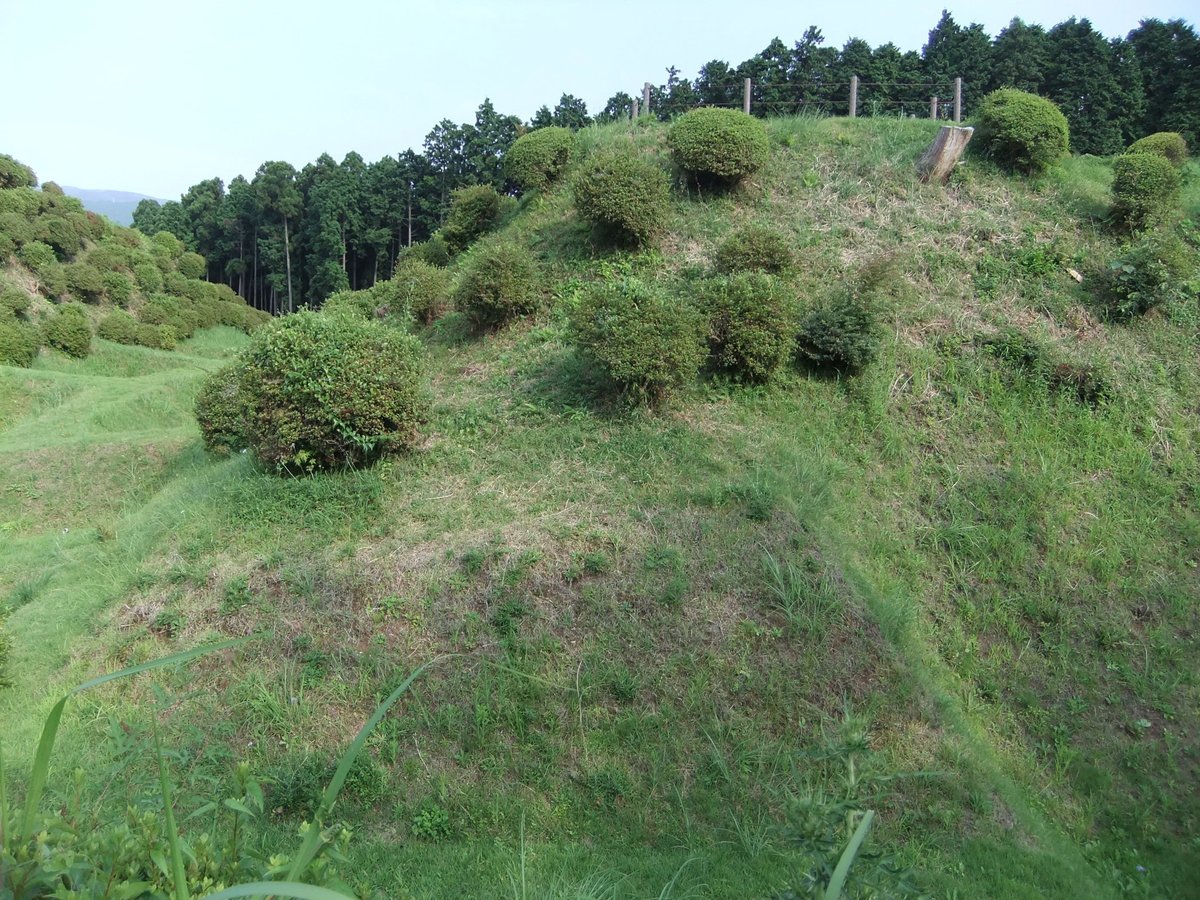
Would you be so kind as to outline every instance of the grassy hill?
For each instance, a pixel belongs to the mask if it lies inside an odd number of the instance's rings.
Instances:
[[[543,312],[503,331],[474,336],[456,312],[423,329],[435,406],[420,449],[362,471],[289,479],[203,452],[189,406],[199,383],[249,339],[232,328],[203,329],[173,353],[100,341],[84,361],[44,349],[31,369],[0,368],[0,586],[14,687],[0,693],[9,771],[27,763],[43,718],[57,696],[92,675],[223,636],[257,635],[257,643],[163,674],[110,684],[80,698],[64,729],[50,789],[78,821],[157,796],[151,721],[159,722],[185,809],[226,786],[239,759],[270,780],[262,841],[286,853],[337,757],[379,701],[421,662],[440,659],[378,728],[337,809],[354,830],[343,870],[366,896],[785,897],[836,862],[855,810],[876,809],[878,822],[852,874],[851,894],[1023,897],[1194,896],[1199,879],[1196,643],[1200,570],[1196,296],[1128,324],[1106,322],[1097,285],[1121,243],[1106,227],[1108,162],[1077,157],[1040,180],[1013,179],[972,161],[945,187],[918,184],[912,165],[937,128],[921,121],[770,120],[771,163],[735,194],[675,194],[668,232],[654,250],[616,253],[592,237],[562,190],[526,197],[502,231],[540,262],[548,289]],[[747,387],[711,376],[659,413],[623,408],[569,342],[568,318],[588,282],[627,274],[684,286],[708,269],[715,247],[740,222],[779,228],[798,253],[797,294],[812,302],[869,266],[887,268],[886,336],[878,359],[854,378],[791,369],[769,386]],[[581,132],[583,149],[630,143],[666,160],[665,129],[625,124]],[[1186,212],[1200,211],[1194,168]]]

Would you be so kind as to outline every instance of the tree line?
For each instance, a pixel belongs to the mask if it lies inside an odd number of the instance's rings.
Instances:
[[[741,106],[744,78],[753,80],[752,109],[761,116],[808,110],[841,113],[848,107],[850,75],[858,75],[860,114],[925,115],[931,94],[945,93],[955,76],[963,78],[966,113],[987,91],[1014,86],[1054,99],[1069,119],[1073,152],[1106,155],[1118,152],[1138,137],[1157,131],[1178,131],[1193,146],[1200,134],[1200,36],[1184,20],[1145,20],[1124,38],[1106,38],[1086,19],[1073,18],[1047,29],[1015,19],[993,38],[979,24],[960,25],[945,11],[920,53],[852,38],[840,48],[827,46],[815,25],[790,46],[776,37],[759,53],[735,66],[718,58],[702,65],[695,79],[681,78],[678,68],[668,67],[664,83],[651,87],[651,114],[663,121],[697,105]],[[279,312],[319,303],[336,290],[363,288],[388,277],[407,245],[427,239],[444,221],[454,189],[480,183],[514,194],[501,164],[508,147],[524,131],[553,125],[578,128],[628,117],[634,97],[621,90],[593,117],[582,99],[564,93],[554,107],[542,106],[528,121],[498,112],[486,98],[468,124],[443,119],[426,135],[420,153],[412,149],[369,163],[352,151],[340,163],[326,154],[299,170],[286,161],[265,161],[251,179],[239,175],[226,187],[219,177],[198,182],[176,202],[141,201],[132,224],[146,235],[169,230],[206,259],[208,280],[225,282],[256,308]]]

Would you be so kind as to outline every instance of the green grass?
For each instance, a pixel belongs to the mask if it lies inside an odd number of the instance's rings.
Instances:
[[[454,314],[425,332],[435,407],[420,449],[364,471],[285,480],[201,451],[189,404],[200,379],[245,339],[229,330],[203,332],[173,355],[107,345],[80,363],[44,354],[34,370],[0,369],[0,604],[7,603],[16,687],[0,695],[7,758],[21,759],[51,701],[89,676],[219,636],[263,635],[270,650],[197,663],[188,674],[98,688],[63,729],[60,771],[83,765],[94,802],[120,807],[138,797],[103,787],[115,733],[143,734],[155,690],[172,708],[162,736],[206,779],[242,757],[277,782],[263,841],[287,847],[313,785],[376,705],[421,661],[451,653],[379,724],[336,812],[355,824],[350,863],[364,891],[400,896],[769,896],[816,866],[831,872],[863,809],[877,814],[849,884],[902,892],[878,853],[932,896],[1186,896],[1197,880],[1195,750],[1200,724],[1194,666],[1199,553],[1196,333],[1163,317],[1115,327],[1096,316],[1093,275],[1117,245],[1103,225],[1108,162],[1078,157],[1039,181],[1012,180],[971,159],[946,187],[919,185],[911,165],[937,128],[926,122],[796,118],[768,123],[775,152],[765,172],[734,194],[677,199],[663,244],[635,255],[612,251],[577,222],[562,191],[527,199],[508,229],[543,265],[551,289],[539,315],[488,337],[468,337]],[[568,344],[567,315],[587,280],[631,273],[681,284],[707,271],[719,241],[748,220],[771,224],[795,242],[799,300],[809,304],[878,259],[893,259],[881,357],[854,380],[791,372],[765,388],[706,381],[659,415],[615,405]],[[666,160],[661,128],[624,125],[582,132],[584,149],[628,141]],[[1107,388],[1102,399],[1045,376],[1061,365],[1091,366]],[[1050,368],[994,348],[1004,328],[1020,329]]]

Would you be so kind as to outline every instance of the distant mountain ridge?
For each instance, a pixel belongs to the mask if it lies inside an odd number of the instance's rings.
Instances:
[[[87,210],[104,215],[118,224],[131,226],[133,213],[140,201],[144,199],[150,199],[162,204],[164,200],[128,191],[89,189],[63,185],[64,194],[79,199]]]

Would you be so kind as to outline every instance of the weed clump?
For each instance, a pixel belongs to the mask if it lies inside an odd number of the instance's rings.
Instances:
[[[306,472],[366,465],[387,453],[414,447],[429,404],[423,392],[420,346],[416,339],[391,328],[341,315],[326,315],[304,311],[285,317],[258,331],[234,370],[239,394],[244,398],[246,445],[263,464],[279,471]],[[206,385],[208,405],[214,435],[237,428],[227,423],[238,417],[237,401]],[[213,377],[229,378],[228,370]]]
[[[660,287],[631,278],[616,282],[594,284],[586,290],[572,322],[574,342],[620,387],[623,394],[638,403],[659,404],[673,391],[694,377],[703,360],[702,321],[696,309]]]
[[[1112,202],[1112,218],[1119,226],[1134,230],[1160,225],[1170,219],[1179,206],[1181,190],[1180,170],[1167,157],[1147,152],[1131,152],[1116,158],[1113,163]]]
[[[1159,132],[1139,139],[1132,144],[1126,152],[1130,154],[1137,153],[1146,153],[1160,156],[1166,159],[1178,168],[1182,168],[1188,158],[1188,150],[1186,142],[1182,135],[1176,132]]]
[[[742,380],[756,382],[767,381],[786,362],[792,351],[796,329],[796,316],[793,301],[787,286],[777,278],[763,273],[743,273],[728,277],[708,279],[702,289],[703,305],[709,319],[709,345],[714,364]]]
[[[1185,302],[1200,292],[1200,249],[1192,244],[1176,229],[1159,229],[1146,232],[1122,247],[1109,265],[1101,280],[1103,293],[1102,302],[1110,317],[1117,320],[1127,320],[1144,314],[1154,308]]]
[[[790,270],[794,264],[794,256],[785,236],[777,230],[761,225],[748,225],[734,231],[717,248],[714,258],[716,269],[723,273],[753,271],[777,274]]]
[[[460,275],[454,294],[456,305],[477,328],[498,327],[514,318],[535,311],[540,300],[539,275],[536,265],[525,249],[512,242],[498,242],[476,249],[466,262]]]
[[[128,345],[138,343],[138,322],[132,315],[120,308],[109,313],[100,323],[97,330],[98,337],[118,343]]]
[[[667,139],[677,166],[694,178],[732,185],[761,168],[768,160],[770,147],[765,127],[761,121],[739,110],[718,108],[698,108],[685,113],[671,126]]]
[[[501,210],[501,196],[491,185],[474,185],[453,191],[449,213],[441,232],[452,254],[460,253],[481,236],[495,227],[499,219]]]
[[[46,344],[71,356],[79,358],[86,357],[91,351],[92,332],[87,316],[81,307],[75,304],[67,304],[49,316],[43,326],[43,335]]]
[[[524,191],[543,190],[558,179],[567,168],[573,152],[575,141],[573,133],[567,128],[554,126],[537,129],[519,137],[510,148],[504,158],[504,164],[506,175]]]
[[[985,154],[1006,168],[1030,174],[1046,171],[1067,155],[1069,142],[1069,127],[1066,117],[1052,101],[1034,94],[1011,88],[1003,88],[987,95],[980,104],[976,142]]]
[[[630,152],[599,151],[589,156],[572,184],[572,194],[575,205],[583,218],[616,242],[636,245],[646,243],[659,234],[665,226],[669,197],[669,186],[666,174],[654,163]]]

